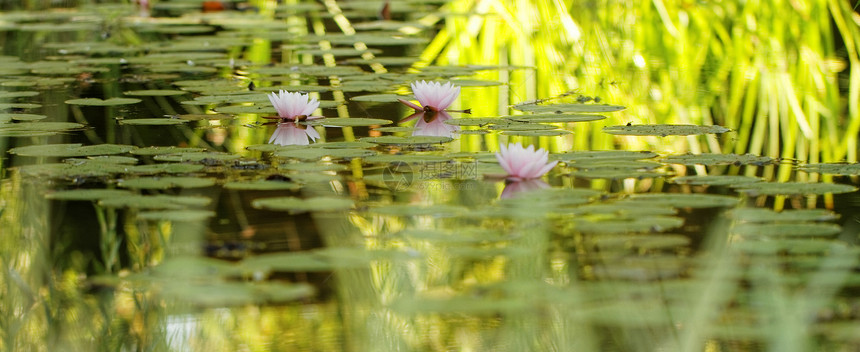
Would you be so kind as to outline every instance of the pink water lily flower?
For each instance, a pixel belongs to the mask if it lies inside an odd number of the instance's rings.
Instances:
[[[321,118],[321,116],[310,116],[319,106],[319,101],[313,98],[310,98],[308,94],[303,94],[296,92],[288,92],[284,90],[280,90],[276,93],[271,93],[267,96],[278,113],[278,117],[265,117],[278,119],[282,122],[293,121],[293,122],[311,119]]]
[[[460,87],[456,86],[449,82],[444,85],[438,82],[427,82],[423,81],[410,83],[414,95],[421,105],[420,106],[406,100],[399,99],[399,101],[413,109],[418,113],[425,112],[428,121],[433,119],[438,114],[450,118],[449,112],[456,112],[471,113],[470,109],[454,111],[446,109],[458,98],[460,91]]]
[[[278,145],[309,145],[309,138],[314,141],[321,136],[319,134],[313,127],[307,126],[299,126],[292,122],[283,122],[278,124],[276,129],[268,142]]]
[[[548,152],[542,148],[535,151],[533,144],[524,149],[520,143],[499,146],[500,150],[495,155],[500,164],[508,174],[507,180],[516,181],[538,178],[550,171],[559,161],[548,162]]]

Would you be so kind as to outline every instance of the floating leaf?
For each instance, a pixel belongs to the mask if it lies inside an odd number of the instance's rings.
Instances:
[[[798,166],[798,170],[810,173],[832,174],[839,175],[860,175],[860,163],[822,163],[820,164],[807,164]]]
[[[398,100],[404,100],[408,101],[416,99],[411,95],[385,94],[370,94],[368,95],[362,95],[349,98],[351,101],[368,102],[383,102],[387,103],[392,102],[398,102]]]
[[[153,159],[163,161],[182,162],[186,162],[219,163],[236,160],[241,158],[241,156],[227,153],[205,152],[183,152],[185,153],[171,154],[161,154],[155,155]]]
[[[182,209],[190,206],[197,207],[205,206],[211,203],[211,199],[207,197],[195,196],[181,196],[159,195],[150,196],[144,195],[129,195],[129,196],[106,198],[101,199],[99,203],[101,206],[123,208],[154,209]]]
[[[158,174],[163,173],[178,174],[196,172],[200,171],[204,169],[204,165],[196,164],[174,163],[159,163],[161,164],[140,165],[134,166],[130,171],[136,174]]]
[[[649,250],[654,250],[681,247],[688,246],[691,242],[690,238],[682,235],[662,234],[651,234],[647,235],[601,235],[590,238],[591,242],[602,251],[614,249]]]
[[[280,197],[276,198],[263,198],[252,201],[252,207],[259,209],[263,209],[277,211],[287,211],[291,213],[316,212],[321,212],[342,211],[349,210],[353,207],[354,203],[351,199],[330,197],[319,197],[303,199],[294,197]]]
[[[704,165],[755,165],[760,166],[772,164],[775,160],[769,157],[749,154],[742,155],[734,154],[722,154],[705,153],[701,154],[691,154],[668,156],[662,159],[662,162],[674,164],[693,165],[699,164]]]
[[[314,126],[323,126],[346,127],[363,126],[380,125],[391,124],[392,120],[368,118],[323,118],[319,119],[309,120],[303,124]]]
[[[774,182],[763,182],[759,183],[747,184],[737,186],[735,190],[742,193],[746,193],[753,196],[758,195],[821,195],[831,193],[847,193],[857,191],[856,187],[850,185],[823,183],[791,182],[778,183]]]
[[[98,155],[121,154],[134,150],[134,146],[125,145],[105,144],[86,146],[82,146],[79,144],[49,144],[47,145],[36,145],[14,148],[8,151],[11,153],[23,156],[48,157],[72,157]]]
[[[562,104],[540,105],[533,104],[531,105],[518,105],[513,107],[517,110],[538,113],[599,113],[620,111],[626,108],[622,106],[597,104],[577,104]]]
[[[754,235],[744,239],[744,241],[733,242],[731,246],[742,252],[746,253],[762,255],[773,255],[785,253],[792,254],[824,254],[842,248],[846,248],[845,244],[836,241],[817,238],[796,238],[774,237],[766,237],[761,240],[750,240],[756,237]]]
[[[560,123],[581,122],[585,122],[601,120],[606,118],[606,116],[585,114],[561,114],[550,113],[546,114],[520,115],[503,117],[504,119],[514,121],[537,123]]]
[[[119,125],[144,125],[151,126],[174,125],[181,125],[189,121],[181,119],[165,118],[139,118],[137,119],[123,119],[119,120]]]
[[[627,201],[643,206],[658,205],[666,205],[681,208],[698,208],[721,207],[728,207],[738,205],[739,199],[731,196],[704,194],[654,194],[636,194],[631,196]]]
[[[114,106],[134,104],[141,102],[142,100],[134,98],[110,98],[105,100],[97,98],[83,98],[79,99],[75,99],[67,100],[64,103],[73,105],[96,106]]]
[[[615,135],[657,136],[663,137],[673,135],[680,136],[710,134],[719,134],[729,132],[731,130],[721,126],[712,125],[708,126],[689,125],[652,124],[654,125],[628,125],[608,126],[603,128],[603,132]]]
[[[181,90],[173,90],[163,89],[161,90],[139,90],[129,91],[123,92],[124,95],[131,96],[175,96],[188,94],[188,92]]]
[[[400,155],[384,154],[380,155],[370,156],[364,159],[366,162],[371,163],[439,163],[448,162],[453,160],[447,157],[438,155],[418,154],[408,154]]]
[[[796,222],[792,223],[756,224],[744,224],[738,225],[732,228],[733,233],[746,237],[769,237],[773,236],[778,237],[831,237],[841,232],[841,227],[835,224],[821,223],[809,223]]]
[[[203,210],[168,210],[166,211],[152,211],[142,212],[138,214],[138,218],[144,220],[157,220],[162,221],[185,222],[197,222],[206,221],[210,218],[216,216],[215,212]]]
[[[71,190],[59,191],[47,194],[47,199],[74,201],[98,201],[103,199],[107,199],[130,196],[134,194],[126,190],[108,189],[77,189],[75,190]]]
[[[137,155],[145,155],[150,156],[168,154],[173,154],[190,153],[201,152],[205,150],[204,148],[195,148],[181,147],[167,146],[165,147],[155,146],[153,147],[148,147],[135,149],[130,153]]]
[[[284,190],[297,190],[302,187],[296,183],[279,181],[259,180],[254,181],[238,182],[229,182],[224,185],[224,188],[235,190],[256,190],[261,191]]]
[[[345,159],[360,158],[375,155],[375,151],[364,149],[347,149],[307,148],[300,149],[279,150],[273,154],[278,157],[305,160],[320,160],[326,157],[337,159]]]
[[[504,131],[500,133],[504,135],[519,136],[541,136],[552,137],[565,135],[572,134],[572,132],[564,130],[523,130],[519,131]]]
[[[588,219],[574,219],[574,223],[573,230],[585,233],[614,234],[651,232],[662,232],[677,228],[683,225],[685,219],[678,217],[677,216],[657,216],[651,216],[628,218],[620,218],[616,217],[610,218],[599,218],[594,220]]]
[[[369,137],[361,138],[360,141],[378,144],[405,145],[428,144],[439,144],[452,141],[453,139],[449,137],[435,136],[411,136],[407,137],[391,136],[382,136],[380,137]]]
[[[770,209],[760,208],[743,208],[730,211],[727,216],[738,221],[753,222],[790,222],[831,221],[838,220],[839,215],[829,210],[821,209],[803,209],[785,210],[781,212],[776,212]]]
[[[716,186],[739,185],[764,181],[761,178],[755,177],[732,175],[697,175],[695,176],[685,176],[672,178],[670,181],[674,183],[692,185],[711,185]]]
[[[600,151],[576,151],[557,154],[552,154],[549,156],[551,160],[560,160],[566,162],[571,162],[597,160],[636,160],[649,159],[657,156],[657,154],[649,151],[632,151],[610,150],[602,150]]]
[[[47,115],[34,114],[18,113],[0,113],[0,123],[7,122],[11,120],[22,121],[31,121],[40,120],[44,119],[48,117]]]
[[[136,178],[120,180],[119,185],[121,187],[137,189],[157,189],[180,188],[199,188],[213,186],[215,183],[214,179],[209,178],[187,177],[142,177],[140,178]]]

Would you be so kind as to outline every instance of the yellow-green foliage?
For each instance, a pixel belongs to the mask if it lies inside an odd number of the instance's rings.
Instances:
[[[856,160],[860,79],[857,65],[858,23],[850,2],[833,0],[795,1],[791,0],[699,2],[677,0],[588,2],[567,0],[503,0],[491,1],[457,0],[447,6],[446,25],[422,57],[438,64],[492,64],[532,66],[533,70],[515,70],[510,74],[491,72],[480,78],[495,79],[510,83],[510,96],[502,92],[502,111],[491,105],[473,108],[478,114],[509,113],[504,105],[575,92],[568,100],[578,95],[599,96],[603,101],[628,106],[628,110],[601,123],[580,124],[575,131],[574,149],[622,147],[680,151],[752,153],[814,161]],[[738,131],[721,138],[644,139],[640,137],[613,139],[599,132],[604,125],[627,124],[662,123],[720,124]]]

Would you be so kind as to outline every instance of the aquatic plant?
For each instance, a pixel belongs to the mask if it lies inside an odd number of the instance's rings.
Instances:
[[[310,98],[308,94],[303,94],[295,92],[288,92],[284,90],[280,90],[276,93],[270,93],[268,97],[270,101],[275,108],[279,116],[280,122],[293,121],[302,121],[308,119],[312,119],[321,118],[321,116],[310,116],[319,106],[319,101],[313,98]]]
[[[558,161],[548,162],[548,151],[541,148],[536,150],[532,144],[525,148],[519,143],[500,146],[500,151],[495,154],[497,159],[508,175],[507,179],[513,181],[518,181],[537,178],[541,177],[555,167]]]

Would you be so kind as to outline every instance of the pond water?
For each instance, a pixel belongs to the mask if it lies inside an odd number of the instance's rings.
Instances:
[[[85,4],[70,8],[0,13],[0,152],[0,261],[0,325],[2,350],[277,351],[654,351],[858,350],[860,341],[857,163],[835,162],[856,157],[856,139],[809,142],[798,136],[826,125],[790,119],[788,112],[752,126],[743,120],[640,119],[645,104],[617,91],[633,86],[595,77],[581,87],[549,88],[560,82],[542,62],[540,45],[491,56],[483,48],[504,32],[478,1],[325,1],[267,2],[162,1],[149,4]],[[319,109],[287,116],[272,105],[269,94],[281,91],[303,93],[301,105],[319,101]],[[849,116],[828,131],[852,131],[858,118]],[[518,144],[550,152],[546,161],[529,152],[516,150]],[[836,102],[853,99],[856,88],[838,90]]]

